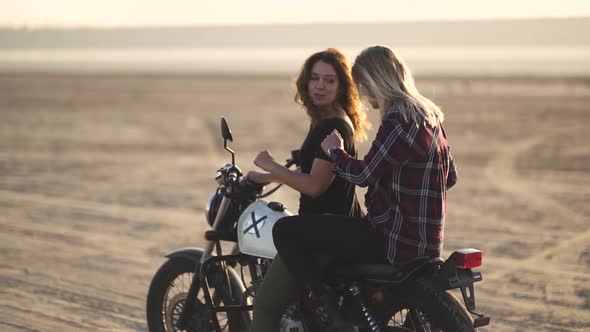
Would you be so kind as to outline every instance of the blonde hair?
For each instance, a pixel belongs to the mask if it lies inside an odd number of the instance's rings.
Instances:
[[[303,65],[296,81],[297,92],[294,99],[305,108],[313,123],[320,118],[320,114],[313,102],[308,90],[308,84],[311,77],[311,72],[313,65],[319,61],[326,63],[332,66],[337,74],[339,85],[339,89],[336,102],[346,113],[352,122],[354,129],[354,137],[356,141],[364,141],[367,137],[366,131],[370,126],[365,113],[361,108],[360,99],[356,87],[352,78],[349,61],[343,53],[334,48],[330,48],[323,51],[315,53],[308,58]]]
[[[369,93],[373,93],[383,115],[393,106],[399,105],[402,116],[405,121],[414,123],[417,125],[426,124],[433,128],[444,121],[444,114],[436,104],[419,93],[415,86],[413,77],[411,72],[401,56],[397,55],[389,48],[382,46],[373,46],[362,51],[355,60],[352,70],[352,75],[360,90],[367,89]]]

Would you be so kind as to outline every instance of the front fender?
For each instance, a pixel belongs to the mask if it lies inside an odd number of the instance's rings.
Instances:
[[[188,259],[196,263],[196,264],[200,264],[203,254],[203,249],[191,247],[187,248],[183,248],[169,253],[165,255],[165,257],[170,259],[175,258],[181,258]]]

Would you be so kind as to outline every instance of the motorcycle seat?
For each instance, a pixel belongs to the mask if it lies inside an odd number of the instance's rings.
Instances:
[[[404,264],[341,264],[334,267],[331,271],[331,278],[348,280],[361,279],[370,279],[374,281],[378,281],[398,283],[402,282],[411,276],[419,272],[428,267],[442,264],[444,262],[442,258],[422,257],[417,258]]]

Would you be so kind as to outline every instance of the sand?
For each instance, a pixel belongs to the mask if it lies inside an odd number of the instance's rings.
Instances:
[[[259,149],[268,148],[279,161],[288,157],[289,151],[298,147],[308,127],[307,117],[293,102],[292,76],[57,74],[1,74],[0,79],[0,318],[1,331],[146,331],[145,298],[149,284],[165,253],[183,247],[203,247],[202,232],[207,229],[203,214],[206,201],[215,188],[214,171],[230,158],[220,145],[219,118],[225,115],[233,132],[237,162],[245,171],[254,167],[251,161]],[[478,309],[492,317],[492,324],[481,331],[590,331],[590,233],[588,226],[590,211],[590,146],[585,142],[590,118],[590,80],[583,78],[550,78],[424,77],[417,80],[422,91],[442,106],[447,115],[446,126],[460,174],[459,184],[449,192],[445,255],[458,248],[473,247],[484,250],[483,281],[475,286]],[[296,212],[298,194],[285,188],[273,197]],[[369,116],[375,122],[376,112]]]

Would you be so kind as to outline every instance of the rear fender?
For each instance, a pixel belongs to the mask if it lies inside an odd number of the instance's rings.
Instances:
[[[454,260],[447,260],[438,272],[430,275],[426,275],[420,278],[419,282],[427,284],[431,287],[439,291],[445,291],[455,289],[460,289],[467,309],[471,312],[475,310],[475,297],[473,284],[482,280],[482,276],[480,272],[475,272],[470,269],[461,269],[456,267]]]
[[[457,288],[461,290],[463,300],[467,311],[475,316],[473,325],[475,328],[489,325],[490,317],[486,316],[475,311],[476,307],[474,284],[476,282],[482,281],[482,274],[467,268],[458,268],[452,256],[442,265],[440,272],[422,280],[422,282],[427,282],[441,290],[444,291]]]

